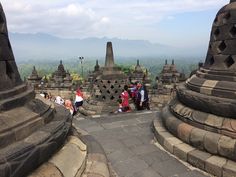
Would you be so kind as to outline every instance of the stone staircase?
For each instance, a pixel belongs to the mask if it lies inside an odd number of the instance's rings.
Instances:
[[[38,98],[32,100],[26,104],[11,110],[0,113],[1,117],[0,135],[1,139],[0,148],[0,177],[7,177],[9,176],[14,177],[19,177],[24,176],[44,162],[54,153],[61,147],[64,141],[67,136],[69,129],[71,125],[71,115],[67,110],[60,106],[54,106],[54,103],[48,102],[42,98],[38,97]]]

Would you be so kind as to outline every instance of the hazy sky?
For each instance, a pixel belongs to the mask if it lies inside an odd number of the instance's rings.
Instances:
[[[175,46],[195,46],[206,45],[209,40],[209,35],[213,19],[220,8],[229,2],[229,0],[1,0],[4,9],[8,20],[8,27],[10,32],[31,33],[46,33],[66,38],[104,37],[105,36],[110,38],[115,37],[125,39],[141,39],[148,40],[155,43],[160,43]]]

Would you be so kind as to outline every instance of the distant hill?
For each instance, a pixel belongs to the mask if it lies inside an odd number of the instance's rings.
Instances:
[[[61,38],[46,34],[39,33],[35,34],[10,33],[10,38],[14,53],[17,60],[18,61],[28,60],[32,59],[36,60],[61,59],[74,58],[78,56],[83,56],[89,58],[100,58],[105,56],[105,48],[107,40],[113,42],[113,48],[115,57],[136,58],[156,58],[161,57],[186,58],[190,57],[197,58],[203,58],[205,54],[204,46],[191,49],[187,49],[177,48],[165,45],[159,44],[155,44],[145,40],[130,40],[114,38],[96,38],[74,39],[67,39]]]

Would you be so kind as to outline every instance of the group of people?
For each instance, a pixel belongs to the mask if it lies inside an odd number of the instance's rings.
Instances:
[[[45,92],[39,94],[46,99],[50,99],[48,100],[53,101],[58,104],[63,106],[70,111],[71,115],[75,115],[80,106],[84,105],[83,104],[84,96],[82,91],[81,89],[83,88],[78,88],[76,92],[75,99],[74,103],[69,99],[64,100],[61,96],[57,96],[53,99],[50,95],[52,95]]]
[[[73,104],[71,100],[65,100],[64,104],[65,108],[69,110],[72,115],[75,115],[76,114],[78,109],[79,109],[79,107],[83,105],[84,96],[82,91],[81,89],[83,88],[78,88],[76,92],[74,104]],[[60,100],[59,103],[60,105]],[[57,101],[56,103],[58,103]]]
[[[149,103],[148,90],[147,92],[146,86],[139,82],[135,82],[137,83],[130,85],[130,87],[127,86],[129,85],[125,85],[122,93],[121,94],[119,100],[118,98],[119,107],[117,112],[130,112],[131,110],[129,103],[130,98],[131,98],[135,106],[136,110],[142,110],[146,109],[150,110]]]
[[[118,100],[119,106],[118,110],[115,112],[130,112],[131,108],[129,104],[130,100],[132,100],[135,106],[136,110],[141,110],[150,109],[149,105],[149,101],[148,92],[146,88],[142,83],[138,82],[136,82],[136,83],[129,86],[125,84],[123,91],[120,96]],[[78,88],[76,92],[74,104],[70,99],[65,100],[60,96],[56,96],[54,100],[49,96],[50,94],[45,93],[41,94],[40,95],[60,105],[66,106],[64,107],[69,110],[72,115],[75,115],[80,106],[82,106],[84,101],[84,95],[82,91],[82,88]]]

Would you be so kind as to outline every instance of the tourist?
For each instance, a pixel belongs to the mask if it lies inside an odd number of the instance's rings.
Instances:
[[[72,116],[73,114],[74,116],[75,111],[72,103],[71,100],[65,100],[65,108],[69,110]]]
[[[80,106],[84,105],[83,104],[83,99],[84,101],[83,96],[84,98],[82,91],[81,92],[82,88],[81,87],[77,89],[76,93],[75,102],[75,106],[77,110]]]
[[[137,83],[137,89],[138,89],[135,99],[135,105],[137,110],[142,110],[146,109],[150,110],[149,103],[148,92],[145,85],[140,84],[142,83]]]
[[[46,99],[48,99],[48,93],[47,92],[43,92],[45,100]]]
[[[131,110],[129,104],[129,99],[128,86],[126,85],[125,84],[124,89],[120,96],[122,101],[121,105],[122,103],[122,112],[127,112]]]
[[[56,103],[60,105],[64,105],[64,100],[59,96],[57,96],[55,100],[55,104]]]
[[[119,106],[117,111],[113,112],[115,113],[118,113],[123,112],[122,109],[122,99],[120,97],[117,101]]]
[[[40,92],[40,94],[39,95],[44,98],[45,98],[45,96],[44,92]]]
[[[52,100],[52,96],[50,92],[49,92],[46,97],[46,99],[50,100],[51,102]]]
[[[130,87],[130,95],[133,100],[134,100],[137,93],[137,89],[136,82],[135,84],[131,84]]]

